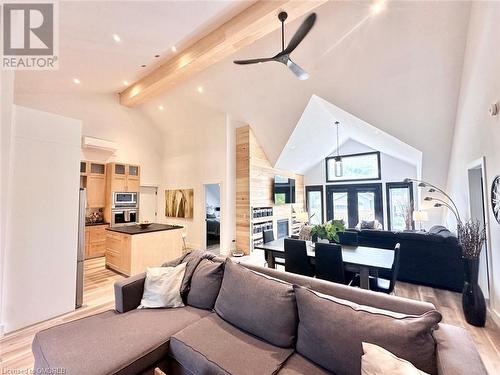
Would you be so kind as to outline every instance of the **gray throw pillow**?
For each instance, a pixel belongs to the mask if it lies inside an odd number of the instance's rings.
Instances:
[[[375,229],[375,221],[368,221],[362,220],[361,222],[360,229]]]
[[[194,272],[196,268],[202,259],[212,259],[216,256],[214,254],[204,251],[194,250],[180,257],[168,262],[164,263],[161,267],[167,267],[176,266],[181,263],[186,263],[186,269],[180,290],[181,295],[185,302],[189,292],[191,279]]]
[[[224,275],[221,287],[215,306],[216,313],[223,319],[243,330],[256,336],[276,346],[289,348],[294,345],[298,320],[296,302],[292,284],[270,278],[252,271],[227,259],[225,265]]]
[[[187,298],[187,304],[194,307],[210,310],[214,308],[215,302],[219,293],[224,273],[224,263],[216,262],[206,259],[202,259],[196,268],[191,279],[190,289]]]
[[[394,312],[356,304],[352,302],[317,293],[302,287],[295,286],[299,318],[298,335],[296,349],[298,353],[338,375],[361,374],[361,358],[363,354],[362,343],[367,342],[380,346],[397,356],[410,362],[419,369],[431,374],[436,374],[435,342],[432,333],[442,317],[438,311],[431,310],[421,315],[407,315]]]

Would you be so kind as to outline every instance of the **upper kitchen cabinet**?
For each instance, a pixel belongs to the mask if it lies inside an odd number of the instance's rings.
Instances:
[[[107,165],[108,173],[108,179],[110,192],[138,192],[140,184],[140,167],[136,165],[132,165],[119,163],[110,163]]]
[[[106,164],[97,162],[87,161],[80,161],[81,185],[86,188],[87,194],[87,208],[100,208],[105,207],[106,203],[105,201],[106,183]]]
[[[140,167],[136,165],[127,165],[127,191],[130,192],[139,192],[140,186]]]

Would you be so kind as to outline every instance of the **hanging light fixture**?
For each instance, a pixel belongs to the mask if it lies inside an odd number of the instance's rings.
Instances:
[[[339,125],[340,125],[339,121],[336,121],[335,124],[337,128],[336,131],[337,151],[337,157],[336,155],[335,160],[334,167],[335,177],[342,177],[343,175],[343,163],[342,158],[340,155],[340,151],[339,146],[340,148],[339,141]]]

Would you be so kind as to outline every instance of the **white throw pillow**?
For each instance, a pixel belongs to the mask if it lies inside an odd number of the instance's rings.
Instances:
[[[184,306],[180,292],[180,289],[186,268],[186,263],[182,263],[175,267],[161,267],[147,268],[143,296],[139,308],[172,308]]]
[[[430,375],[419,370],[409,362],[396,356],[390,352],[377,345],[364,342],[362,343],[364,355],[361,358],[361,371],[362,375]]]

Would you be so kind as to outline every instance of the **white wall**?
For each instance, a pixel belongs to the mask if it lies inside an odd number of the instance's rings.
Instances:
[[[8,198],[8,183],[10,158],[12,125],[12,112],[14,88],[14,72],[4,71],[0,70],[0,86],[1,90],[0,101],[0,183],[0,306],[4,305],[3,298],[3,281],[5,261],[6,237],[6,233]],[[2,310],[0,307],[0,338],[3,333],[4,324]]]
[[[159,219],[168,223],[183,225],[186,229],[188,246],[199,249],[204,248],[205,240],[204,236],[205,218],[204,185],[219,183],[221,187],[221,213],[222,217],[221,238],[221,250],[224,251],[228,246],[224,225],[226,217],[225,212],[226,166],[226,121],[225,114],[197,109],[187,114],[185,118],[176,120],[176,126],[167,131],[165,135],[164,149],[163,172],[164,179],[159,196],[163,206],[159,212]],[[165,217],[164,198],[165,189],[194,189],[194,214],[192,219],[173,218]]]
[[[163,135],[141,111],[121,106],[118,101],[118,96],[113,94],[82,93],[78,94],[40,94],[36,95],[24,94],[16,92],[14,103],[82,120],[82,135],[90,136],[113,141],[119,145],[115,155],[101,151],[83,150],[81,157],[85,159],[109,162],[116,161],[141,165],[141,185],[158,185],[162,182],[161,171],[161,166],[163,154]]]
[[[402,182],[406,177],[413,178],[417,178],[417,170],[416,166],[410,164],[381,152],[381,180],[365,181],[361,181],[358,183],[383,183],[384,219],[384,227],[387,228],[387,218],[385,182]],[[352,182],[325,183],[326,179],[325,161],[323,160],[308,170],[304,175],[305,185],[326,185],[347,184]],[[340,146],[340,150],[341,154],[351,154],[376,151],[368,146],[350,139]],[[437,223],[429,222],[423,227],[429,227]],[[324,206],[326,215],[326,196],[324,193]],[[337,155],[335,151],[331,156]],[[416,199],[416,195],[413,197]]]
[[[461,83],[460,98],[456,118],[455,131],[448,176],[448,190],[457,203],[462,214],[468,213],[467,165],[482,156],[486,156],[486,167],[488,194],[488,199],[491,192],[491,185],[494,177],[500,174],[500,149],[498,145],[500,141],[500,116],[490,117],[488,113],[488,108],[491,103],[500,100],[500,75],[498,69],[500,65],[500,50],[498,46],[500,34],[500,2],[474,2],[472,6],[468,32],[467,45]],[[487,213],[490,224],[491,244],[491,267],[492,283],[490,291],[490,303],[498,319],[500,311],[500,252],[497,251],[500,246],[500,226],[496,221],[490,208]],[[453,219],[449,218],[450,225],[454,225]]]
[[[75,304],[77,239],[78,235],[78,200],[81,123],[76,120],[14,105],[13,120],[12,154],[9,181],[9,200],[3,293],[2,313],[6,333],[23,327],[74,310]]]

